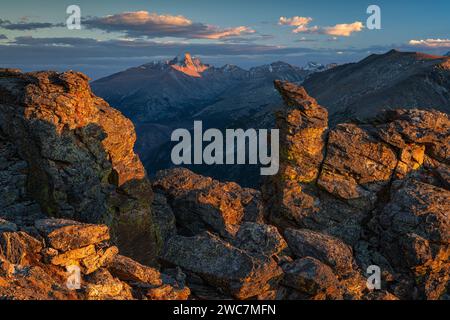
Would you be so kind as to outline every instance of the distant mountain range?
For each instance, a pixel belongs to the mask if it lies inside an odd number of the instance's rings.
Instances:
[[[221,67],[215,67],[203,63],[189,54],[169,60],[153,62],[129,69],[95,81],[91,84],[94,92],[119,109],[134,122],[138,136],[136,149],[150,173],[166,167],[170,162],[170,134],[174,128],[191,128],[194,120],[203,120],[204,127],[231,128],[265,128],[274,126],[273,111],[282,105],[281,99],[273,86],[273,81],[278,79],[287,80],[294,83],[302,83],[306,77],[314,72],[326,70],[336,65],[325,66],[317,63],[309,63],[304,69],[280,61],[246,70],[234,65],[228,64]],[[210,171],[212,167],[206,167],[199,171],[222,179]]]
[[[153,62],[129,69],[95,81],[91,84],[95,93],[120,110],[134,122],[138,136],[136,149],[150,174],[170,166],[170,134],[174,128],[191,128],[194,120],[202,120],[205,127],[230,128],[269,128],[274,126],[274,111],[283,104],[273,85],[273,80],[284,80],[303,85],[310,95],[330,111],[330,125],[348,120],[372,117],[382,109],[401,108],[433,108],[450,113],[450,58],[403,52],[393,50],[385,54],[371,55],[359,62],[339,66],[332,64],[326,66],[311,62],[302,68],[279,61],[245,70],[232,64],[219,67],[209,66],[188,54],[166,61]],[[241,170],[227,166],[197,166],[190,168],[197,172],[220,179],[235,180],[246,186],[254,186],[257,167],[248,169],[244,175]]]
[[[273,80],[280,79],[298,83],[303,81],[312,72],[327,70],[327,66],[315,63],[308,64],[304,69],[282,62],[277,62],[245,70],[237,66],[228,64],[221,67],[216,67],[204,64],[197,58],[193,58],[188,53],[183,56],[167,61],[159,61],[146,64],[120,72],[93,82],[92,86],[95,92],[116,106],[136,123],[177,121],[189,118],[216,120],[224,124],[224,117],[239,120],[243,115],[248,116],[266,109],[269,105],[282,102],[272,86]]]
[[[326,106],[330,113],[332,124],[354,118],[363,119],[373,116],[382,109],[409,108],[435,109],[450,113],[450,59],[443,56],[435,56],[412,52],[401,52],[393,50],[385,54],[379,55],[373,54],[357,63],[345,64],[324,72],[311,75],[303,84],[308,93],[317,99],[320,104]]]

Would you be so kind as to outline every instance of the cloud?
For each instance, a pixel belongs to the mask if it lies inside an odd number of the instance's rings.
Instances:
[[[291,18],[284,17],[280,17],[279,20],[278,24],[280,25],[299,26],[307,25],[313,20],[311,17],[307,17],[295,16]]]
[[[281,17],[280,16],[278,24],[283,25],[295,26],[296,28],[291,31],[295,33],[320,34],[334,36],[349,37],[352,33],[356,32],[360,32],[364,27],[362,22],[357,21],[353,23],[347,24],[337,24],[334,26],[320,27],[322,26],[309,26],[310,22],[314,19],[308,17],[295,16],[291,18]]]
[[[195,22],[181,15],[160,15],[156,13],[151,13],[147,11],[135,11],[116,14],[103,17],[95,17],[83,20],[83,24],[89,28],[99,29],[109,32],[123,32],[129,36],[154,38],[163,37],[171,37],[193,39],[208,39],[217,40],[246,35],[256,33],[250,28],[245,26],[241,26],[229,28],[221,28],[217,26]]]
[[[349,24],[338,24],[332,27],[324,27],[323,29],[323,33],[328,35],[335,36],[342,36],[349,37],[352,33],[357,32],[361,32],[364,27],[362,23],[363,22],[356,21],[356,22]]]
[[[424,40],[411,40],[410,39],[409,44],[413,46],[417,46],[431,48],[450,48],[450,39],[426,39]]]
[[[246,34],[251,34],[255,33],[255,30],[253,30],[245,26],[238,26],[240,27],[229,28],[222,30],[216,29],[215,31],[210,29],[211,33],[209,34],[205,34],[203,37],[207,39],[220,39],[234,37],[240,36]]]
[[[21,31],[32,30],[62,26],[62,24],[56,24],[44,22],[26,22],[12,23],[12,22],[8,20],[4,20],[0,19],[0,27],[9,30],[14,30]]]

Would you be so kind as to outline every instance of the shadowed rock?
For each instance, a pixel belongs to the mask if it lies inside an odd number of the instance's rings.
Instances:
[[[0,70],[0,142],[0,160],[2,164],[2,156],[14,166],[22,165],[20,178],[25,182],[17,181],[23,189],[19,194],[11,193],[15,210],[11,212],[11,203],[0,201],[0,216],[4,216],[16,223],[32,225],[37,216],[45,215],[96,223],[105,223],[111,227],[112,236],[124,252],[138,258],[148,260],[155,248],[155,233],[153,229],[151,213],[152,191],[141,162],[133,150],[136,137],[132,123],[118,111],[112,108],[103,100],[92,93],[86,76],[76,72],[44,72],[22,73],[18,71]],[[36,203],[40,209],[29,210]],[[13,147],[7,144],[12,141]]]

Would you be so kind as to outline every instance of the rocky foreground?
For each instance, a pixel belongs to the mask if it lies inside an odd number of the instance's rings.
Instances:
[[[135,135],[132,123],[91,92],[85,75],[73,72],[59,73],[50,72],[22,73],[18,70],[0,69],[0,298],[9,299],[381,299],[449,299],[450,171],[450,121],[447,114],[435,111],[403,110],[384,112],[370,122],[341,124],[329,131],[327,110],[321,106],[300,87],[284,82],[274,83],[285,102],[285,108],[276,115],[281,139],[280,172],[265,182],[261,191],[241,187],[235,183],[220,182],[181,168],[159,172],[153,183],[148,180],[139,158],[133,151]],[[383,285],[380,290],[369,290],[366,285],[367,269],[372,264],[381,268]],[[81,273],[80,289],[75,290],[66,285],[69,278],[66,267],[77,266]]]

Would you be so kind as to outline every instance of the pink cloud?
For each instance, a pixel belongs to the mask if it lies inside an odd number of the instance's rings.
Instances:
[[[192,25],[192,21],[189,19],[181,15],[173,16],[175,15],[159,15],[156,13],[150,13],[146,11],[138,11],[134,12],[125,12],[120,14],[105,16],[107,17],[100,18],[104,23],[113,24],[119,24],[140,25],[149,24],[162,25],[183,26],[187,26]]]
[[[223,29],[224,30],[218,30],[210,34],[207,34],[203,36],[206,39],[220,39],[238,36],[255,33],[255,30],[253,30],[245,26],[239,26],[239,27]]]
[[[129,36],[158,38],[156,37],[168,37],[218,40],[256,33],[251,28],[244,26],[225,28],[221,28],[217,26],[196,22],[194,22],[185,16],[177,15],[151,13],[146,11],[136,11],[134,12],[127,12],[101,17],[96,17],[85,20],[84,23],[88,28],[94,28],[104,30],[108,32],[123,32]]]
[[[279,20],[278,24],[280,25],[299,26],[305,26],[309,24],[313,19],[311,17],[307,17],[295,16],[291,18],[284,17],[280,17]]]

